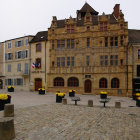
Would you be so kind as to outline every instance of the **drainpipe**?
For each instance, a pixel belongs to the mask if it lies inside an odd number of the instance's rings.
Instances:
[[[45,41],[45,93],[46,91],[46,39]]]

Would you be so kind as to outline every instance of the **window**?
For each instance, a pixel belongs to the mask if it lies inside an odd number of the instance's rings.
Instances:
[[[25,44],[27,47],[28,43],[28,39],[25,39]]]
[[[23,40],[19,40],[21,41],[16,41],[15,44],[16,47],[20,47],[24,45],[24,44]]]
[[[37,68],[41,68],[41,58],[37,58],[36,61],[35,67]]]
[[[90,17],[86,17],[86,22],[90,22]]]
[[[74,39],[71,39],[71,48],[74,48],[75,44],[74,46]]]
[[[28,56],[28,50],[26,50],[25,53],[25,58],[29,57]]]
[[[119,79],[117,78],[113,78],[111,81],[111,88],[119,88]]]
[[[12,43],[10,42],[8,42],[8,49],[10,49],[12,47]]]
[[[11,64],[8,64],[8,72],[11,72]]]
[[[75,43],[74,39],[67,39],[67,47],[68,49],[73,48],[75,48]]]
[[[90,46],[90,38],[87,38],[87,48],[91,47]]]
[[[99,88],[107,88],[107,79],[105,78],[101,78],[99,81]]]
[[[54,40],[52,40],[52,49],[54,49]]]
[[[28,74],[29,70],[29,64],[27,63],[25,63],[25,69],[24,74]]]
[[[36,52],[41,52],[41,43],[37,43],[39,44],[36,44]]]
[[[18,78],[16,82],[17,85],[22,86],[23,84],[23,79],[19,78]]]
[[[74,27],[74,25],[67,25],[67,33],[71,33],[75,32]]]
[[[87,26],[87,31],[90,31],[90,26]]]
[[[21,64],[19,64],[21,63],[17,64],[17,70],[18,72],[21,71]]]
[[[70,57],[67,57],[67,65],[69,68],[70,64]]]
[[[17,52],[17,57],[18,59],[21,58],[21,51]]]
[[[74,57],[71,57],[71,64],[73,68],[75,64],[74,65],[75,61],[74,63]]]
[[[85,75],[85,78],[91,78],[91,75]]]
[[[137,76],[140,77],[140,65],[137,65]]]
[[[86,59],[86,65],[89,66],[90,62],[90,56],[87,56]]]
[[[118,55],[111,55],[110,58],[110,65],[113,66],[114,64],[114,66],[118,65]]]
[[[123,37],[122,35],[120,38],[120,45],[123,46],[123,41],[124,43]]]
[[[115,39],[112,37],[110,39],[110,45],[111,47],[114,46],[113,40]]]
[[[57,57],[57,67],[60,67],[60,57]]]
[[[140,50],[138,50],[138,59],[140,59]]]
[[[64,67],[65,67],[65,57],[61,57],[61,66]]]
[[[57,43],[57,48],[60,49],[60,48],[63,49],[65,48],[65,40],[58,40]]]
[[[123,65],[123,59],[120,59],[120,64]]]
[[[8,53],[8,60],[12,60],[12,53]]]
[[[62,86],[63,88],[64,84],[64,79],[60,77],[58,77],[54,79],[54,86]]]
[[[100,65],[103,66],[108,66],[108,56],[107,55],[103,55],[101,56],[100,57]]]
[[[100,31],[107,31],[107,22],[103,22],[105,23],[100,23]]]
[[[8,85],[13,85],[13,79],[7,79]]]
[[[115,46],[118,46],[118,37],[115,37]]]
[[[124,25],[122,24],[120,24],[120,28],[123,29]]]
[[[108,37],[105,37],[105,47],[108,47]]]
[[[79,85],[79,80],[77,78],[73,77],[72,77],[68,79],[68,87],[78,87]]]

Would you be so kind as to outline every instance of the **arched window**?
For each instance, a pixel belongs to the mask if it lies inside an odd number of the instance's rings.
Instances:
[[[105,78],[101,78],[99,82],[99,88],[107,88],[107,79]]]
[[[117,78],[113,78],[111,81],[111,88],[119,88],[119,79]]]
[[[68,87],[78,87],[79,85],[79,80],[77,78],[73,77],[72,77],[68,79]]]
[[[64,79],[60,77],[58,77],[54,79],[54,86],[64,86]]]

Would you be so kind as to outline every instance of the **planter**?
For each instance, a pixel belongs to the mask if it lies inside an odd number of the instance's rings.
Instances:
[[[45,93],[45,89],[44,88],[40,88],[39,90],[38,88],[39,94],[44,95]]]
[[[5,103],[6,104],[11,103],[11,96],[10,95],[6,95],[8,96],[8,99],[4,100],[0,99],[0,111],[3,110],[4,110]]]
[[[107,92],[100,92],[100,98],[102,99],[106,99],[107,97]]]
[[[62,103],[62,99],[65,97],[65,93],[56,93],[56,102],[58,103]]]
[[[8,92],[14,92],[14,86],[9,86],[8,88]]]
[[[69,97],[74,97],[75,95],[75,91],[73,90],[69,90]]]
[[[138,97],[136,101],[136,106],[139,107],[140,107],[140,97]]]

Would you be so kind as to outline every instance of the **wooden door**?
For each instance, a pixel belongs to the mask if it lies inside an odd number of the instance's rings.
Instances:
[[[35,81],[35,91],[38,91],[39,88],[42,88],[42,79],[38,78],[36,78]]]
[[[91,93],[92,84],[90,80],[86,80],[85,83],[85,93]]]

